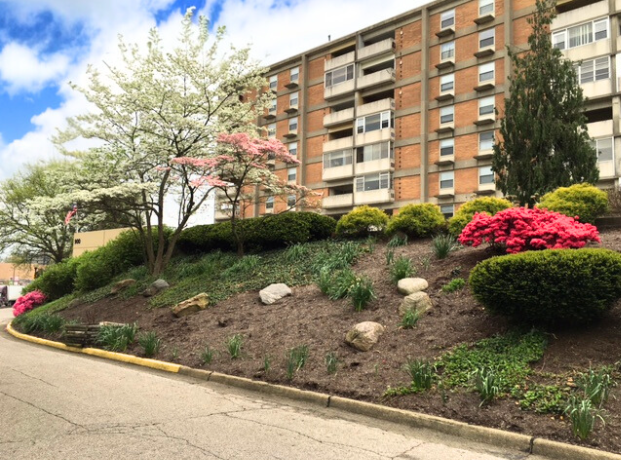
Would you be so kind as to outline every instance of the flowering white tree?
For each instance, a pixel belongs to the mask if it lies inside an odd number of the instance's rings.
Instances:
[[[146,257],[152,275],[159,275],[170,260],[178,237],[191,216],[206,200],[209,188],[195,181],[194,170],[185,163],[171,162],[176,158],[206,158],[212,156],[218,133],[252,132],[257,115],[267,106],[273,95],[259,93],[265,85],[264,69],[250,60],[248,49],[221,51],[224,29],[218,29],[211,45],[206,18],[200,17],[197,24],[192,22],[193,9],[189,9],[184,18],[178,43],[172,51],[166,52],[157,30],[152,28],[145,51],[119,40],[123,67],[106,66],[105,76],[93,67],[88,68],[89,84],[86,88],[72,86],[84,94],[93,107],[92,112],[70,119],[68,129],[59,133],[55,141],[62,153],[76,159],[72,180],[75,186],[71,192],[36,203],[40,209],[59,209],[69,203],[76,203],[83,212],[105,214],[129,224],[138,231],[144,242]],[[171,194],[179,197],[178,223],[166,247],[164,233],[164,211],[165,197]],[[85,151],[75,149],[75,139],[92,139],[96,146]],[[252,98],[245,98],[250,93],[257,94]]]
[[[296,196],[295,203],[288,204],[290,209],[297,204],[309,205],[308,198],[313,195],[310,189],[300,185],[290,183],[273,172],[269,162],[282,162],[286,164],[299,164],[299,160],[290,154],[284,144],[278,140],[253,137],[245,133],[221,134],[217,139],[216,156],[207,158],[198,158],[186,157],[172,159],[172,165],[183,165],[193,168],[199,175],[192,183],[197,186],[205,185],[221,191],[231,213],[231,227],[239,255],[243,255],[245,236],[242,228],[238,224],[238,211],[255,202],[257,190],[266,196]]]

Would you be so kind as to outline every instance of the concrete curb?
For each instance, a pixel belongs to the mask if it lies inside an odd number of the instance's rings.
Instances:
[[[500,430],[478,426],[443,418],[325,394],[257,381],[251,379],[223,374],[174,364],[91,348],[84,349],[69,347],[64,344],[23,334],[15,331],[9,322],[6,328],[9,333],[15,337],[26,341],[59,349],[123,362],[188,376],[194,378],[243,389],[305,402],[409,426],[423,428],[472,441],[515,450],[560,460],[621,460],[621,455]]]

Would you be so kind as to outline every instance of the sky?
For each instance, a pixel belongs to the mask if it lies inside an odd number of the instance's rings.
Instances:
[[[225,25],[227,29],[227,40],[238,46],[251,46],[253,57],[268,65],[327,42],[329,35],[334,39],[420,6],[424,1],[384,0],[380,3],[369,0],[109,0],[102,1],[81,0],[0,0],[0,181],[10,177],[25,164],[60,157],[50,140],[56,131],[66,126],[66,118],[89,111],[88,103],[68,83],[86,83],[86,65],[101,66],[104,62],[113,64],[118,57],[118,34],[128,43],[145,43],[149,29],[157,26],[164,41],[174,41],[180,28],[180,21],[187,8],[192,7],[210,20],[210,28]]]

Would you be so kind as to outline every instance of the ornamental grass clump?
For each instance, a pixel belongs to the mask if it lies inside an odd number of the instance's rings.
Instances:
[[[46,302],[46,296],[40,291],[37,290],[30,292],[25,295],[18,298],[13,306],[13,315],[17,317],[30,310],[41,305]]]
[[[476,213],[472,220],[463,230],[458,240],[461,244],[476,247],[485,242],[498,249],[502,249],[511,254],[531,250],[581,248],[591,241],[600,242],[599,234],[596,227],[590,224],[583,224],[572,218],[559,213],[539,209],[517,208],[510,208],[499,212],[493,216],[483,213]]]

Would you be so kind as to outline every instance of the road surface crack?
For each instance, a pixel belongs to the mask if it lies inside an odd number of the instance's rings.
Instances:
[[[17,369],[11,368],[10,369],[10,370],[23,375],[27,377],[41,382],[52,387],[57,388],[59,388],[58,387],[42,379],[33,376],[23,372]]]

